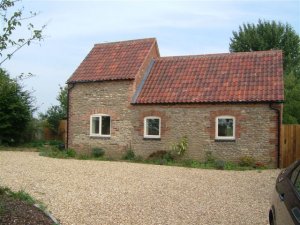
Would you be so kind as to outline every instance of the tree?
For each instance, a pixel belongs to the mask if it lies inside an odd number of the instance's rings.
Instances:
[[[34,25],[30,22],[25,24],[24,23],[29,21],[29,20],[37,15],[37,13],[31,12],[27,15],[24,16],[24,8],[15,9],[16,3],[22,0],[1,0],[0,5],[0,16],[1,24],[3,27],[0,32],[0,66],[7,60],[11,58],[15,53],[25,46],[29,46],[33,41],[39,41],[43,40],[42,32],[46,25],[42,26],[40,29],[36,29]],[[22,27],[26,26],[28,34],[24,34],[24,37],[20,37],[16,36],[18,29]]]
[[[288,124],[300,124],[300,78],[297,78],[292,72],[288,74],[287,74],[284,79],[285,83],[285,94],[286,102],[285,100],[283,115],[284,115],[283,119],[283,123]]]
[[[22,48],[29,45],[33,42],[43,40],[42,32],[45,27],[43,25],[41,29],[36,29],[34,25],[29,20],[38,14],[30,11],[29,15],[25,15],[23,7],[16,8],[17,4],[21,0],[0,0],[0,21],[1,25],[0,36],[0,143],[9,144],[18,143],[22,141],[27,137],[32,135],[27,132],[33,121],[33,112],[35,109],[33,105],[34,100],[29,91],[24,91],[20,83],[22,79],[22,74],[15,79],[11,79],[6,71],[1,68],[4,62],[11,58],[12,56]],[[21,29],[26,28],[25,32]]]
[[[0,144],[12,144],[21,142],[24,138],[24,132],[32,118],[32,114],[35,109],[33,105],[34,100],[28,91],[24,91],[16,78],[15,80],[9,78],[9,75],[4,70],[0,69]]]
[[[230,52],[260,51],[265,50],[278,49],[283,51],[283,64],[284,72],[285,94],[285,99],[283,117],[283,123],[300,123],[300,50],[300,37],[289,24],[283,24],[279,22],[271,21],[265,21],[259,20],[257,24],[244,24],[240,26],[238,32],[233,31],[233,36],[230,40]]]
[[[59,105],[55,105],[50,107],[45,114],[40,114],[40,117],[45,120],[47,121],[48,126],[51,130],[53,133],[57,135],[58,133],[60,121],[66,118],[67,116],[67,96],[68,90],[67,86],[63,87],[60,87],[60,91],[56,99],[59,101]]]
[[[284,70],[286,74],[292,71],[296,71],[299,72],[300,62],[300,40],[299,36],[292,27],[288,24],[284,24],[280,22],[271,21],[265,21],[259,20],[257,24],[252,24],[248,23],[243,25],[239,27],[239,32],[233,31],[233,36],[230,40],[230,52],[262,51],[263,50],[279,49],[283,51],[284,59]]]

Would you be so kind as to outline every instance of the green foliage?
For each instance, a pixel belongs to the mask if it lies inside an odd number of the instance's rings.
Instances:
[[[216,162],[215,160],[215,165],[216,169],[223,170],[225,169],[226,162],[221,160],[217,160]]]
[[[264,163],[260,162],[255,162],[254,168],[259,169],[266,169],[267,167]]]
[[[77,155],[76,154],[75,150],[71,149],[67,149],[65,150],[67,157],[72,158],[73,158]]]
[[[135,158],[135,154],[133,150],[132,149],[128,149],[125,154],[122,158],[122,159],[127,160],[134,160]]]
[[[104,156],[105,152],[104,149],[100,148],[94,148],[93,147],[92,152],[93,157],[98,158]]]
[[[85,154],[81,154],[77,156],[77,159],[82,160],[88,160],[92,158],[88,155],[86,154]]]
[[[186,167],[193,168],[210,169],[229,170],[236,170],[240,171],[243,170],[264,169],[268,168],[262,163],[256,162],[250,157],[243,157],[240,164],[235,163],[231,162],[226,162],[221,160],[217,160],[208,152],[209,157],[205,162],[201,162],[196,160],[190,159],[178,160],[174,159],[170,151],[158,151],[150,157],[144,159],[140,156],[136,156],[132,149],[128,149],[126,153],[122,159],[127,160],[133,162],[146,163],[159,165],[176,166]],[[73,158],[81,160],[104,160],[113,161],[113,159],[107,158],[98,157],[94,155],[92,156],[84,154],[77,155],[74,150],[68,149],[63,151],[59,151],[55,146],[43,146],[45,147],[39,148],[41,156],[45,156],[55,158],[62,158],[64,159]]]
[[[184,160],[182,161],[182,165],[185,167],[196,168],[203,168],[203,163],[199,162],[200,161],[189,159]]]
[[[162,150],[154,152],[147,158],[147,162],[151,162],[155,164],[161,165],[165,165],[169,163],[174,161],[174,156],[172,152],[171,151],[167,151]]]
[[[37,41],[39,42],[43,40],[42,32],[45,27],[45,25],[40,28],[41,29],[36,29],[34,25],[28,21],[38,14],[34,12],[30,12],[29,15],[24,15],[24,8],[20,5],[18,9],[16,3],[21,2],[17,0],[0,0],[0,19],[1,23],[0,44],[0,66],[7,60],[11,58],[16,52],[25,46],[29,46],[32,43]],[[22,27],[22,26],[27,28],[27,32],[21,32],[18,28]],[[15,35],[19,33],[23,33],[23,37],[19,37],[18,35]]]
[[[8,74],[4,70],[0,69],[0,144],[15,144],[19,143],[25,139],[24,134],[29,124],[32,119],[32,114],[34,110],[33,103],[34,99],[33,98],[28,91],[24,91],[22,87],[17,80],[10,79]]]
[[[50,129],[53,133],[57,135],[58,133],[59,125],[61,120],[65,119],[67,116],[67,94],[68,90],[66,85],[63,89],[63,87],[60,87],[60,91],[57,97],[58,102],[59,100],[59,105],[51,106],[47,111],[45,114],[39,114],[40,118],[47,121],[47,124]]]
[[[46,210],[46,206],[41,202],[37,200],[32,197],[27,193],[23,190],[17,191],[19,192],[14,192],[10,189],[9,188],[0,186],[0,215],[6,211],[4,205],[1,205],[2,201],[1,197],[7,197],[24,202],[30,205],[34,205],[38,207],[41,210],[45,212]]]
[[[185,136],[181,138],[178,143],[172,145],[172,151],[173,151],[177,154],[175,155],[181,156],[185,153],[188,147],[188,140],[186,136]]]
[[[57,99],[59,103],[59,105],[62,111],[66,118],[67,114],[67,104],[68,90],[68,86],[63,87],[59,86],[60,90],[58,97],[57,95]]]
[[[5,195],[6,195],[13,198],[27,203],[31,205],[35,204],[37,201],[33,198],[27,193],[23,190],[17,191],[19,192],[14,192],[9,189],[10,188],[4,187],[0,187],[0,196]]]
[[[132,160],[135,162],[143,162],[143,160],[144,160],[142,156],[139,155],[135,156],[136,157]]]
[[[42,146],[44,147],[40,147],[39,150],[40,153],[39,154],[40,156],[44,156],[54,158],[74,158],[76,157],[76,153],[75,150],[71,149],[60,150],[55,146]]]
[[[215,159],[216,160],[214,156],[213,156],[211,151],[207,151],[205,152],[206,158],[205,162],[208,163],[213,163],[211,164],[215,163]]]
[[[243,156],[245,157],[241,157],[239,160],[239,165],[245,167],[255,167],[255,159],[253,157],[249,156]]]
[[[59,140],[50,140],[46,142],[46,144],[50,144],[49,145],[58,147],[60,145],[64,143],[63,141]]]
[[[46,141],[42,140],[35,140],[24,144],[24,145],[21,146],[23,147],[32,148],[36,148],[43,147],[45,145]]]
[[[286,99],[283,110],[283,115],[284,115],[283,119],[283,123],[286,124],[299,124],[300,122],[300,75],[298,79],[292,71],[291,73],[287,74],[284,79],[285,85],[285,99]]]
[[[230,40],[230,52],[260,51],[265,50],[275,49],[279,49],[283,51],[284,55],[284,69],[287,73],[294,69],[299,70],[300,62],[300,40],[299,36],[293,28],[288,24],[284,24],[280,22],[272,21],[267,21],[259,20],[257,24],[246,23],[239,27],[239,32],[233,31],[233,36]]]
[[[230,51],[233,52],[258,51],[264,50],[279,49],[283,51],[283,59],[285,90],[285,100],[283,116],[283,123],[288,124],[300,124],[300,37],[292,27],[288,24],[283,24],[279,22],[271,21],[265,21],[259,20],[257,24],[244,24],[240,26],[238,32],[233,31],[233,36],[230,40]]]

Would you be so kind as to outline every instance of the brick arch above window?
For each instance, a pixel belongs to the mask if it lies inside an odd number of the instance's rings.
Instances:
[[[210,120],[209,126],[207,129],[208,134],[209,132],[210,138],[210,139],[214,140],[216,135],[216,119],[217,117],[226,116],[230,116],[235,118],[235,140],[239,138],[240,138],[242,132],[248,132],[245,130],[241,127],[241,121],[242,121],[246,118],[244,117],[246,116],[242,115],[241,110],[229,110],[223,109],[225,110],[219,110],[211,111],[209,115],[209,122]]]
[[[113,120],[120,120],[120,115],[115,111],[108,108],[104,108],[105,107],[101,108],[95,108],[89,111],[88,114],[89,116],[95,114],[105,114],[110,115]]]
[[[144,118],[147,117],[159,117],[160,119],[160,135],[163,136],[169,130],[168,126],[170,118],[167,116],[166,112],[157,110],[141,110],[139,113],[139,117],[138,122],[134,127],[135,131],[137,131],[138,132],[140,136],[144,136]]]

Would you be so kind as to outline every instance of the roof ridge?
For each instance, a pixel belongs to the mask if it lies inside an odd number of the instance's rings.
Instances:
[[[163,60],[182,59],[196,58],[215,57],[231,56],[236,55],[234,56],[246,55],[269,54],[282,53],[282,50],[266,50],[264,51],[260,51],[242,52],[238,52],[220,53],[214,53],[195,55],[189,55],[171,56],[165,56],[157,58],[156,60]]]
[[[98,43],[94,44],[94,46],[99,46],[108,45],[119,44],[124,43],[122,44],[128,43],[132,43],[145,41],[149,40],[156,41],[156,38],[152,37],[153,38],[146,38],[136,39],[121,41],[108,42]]]

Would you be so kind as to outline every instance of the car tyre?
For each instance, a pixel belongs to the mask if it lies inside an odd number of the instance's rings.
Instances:
[[[271,225],[275,225],[274,220],[274,218],[272,210],[270,210],[269,213],[269,224]]]

